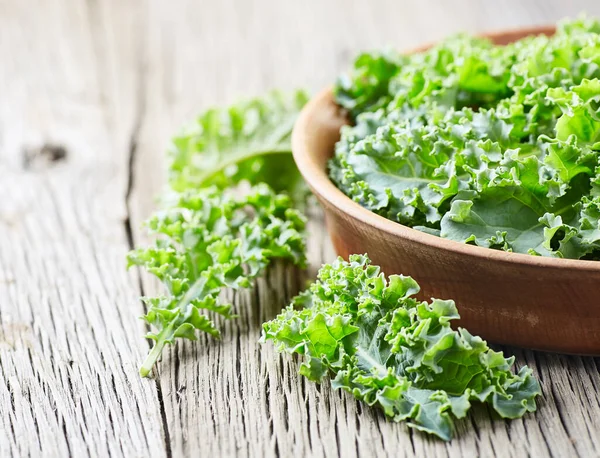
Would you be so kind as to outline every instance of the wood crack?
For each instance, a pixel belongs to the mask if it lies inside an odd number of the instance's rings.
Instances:
[[[145,118],[146,106],[146,82],[144,76],[144,64],[143,57],[146,53],[145,40],[141,40],[143,49],[139,50],[138,54],[139,58],[137,73],[137,86],[135,106],[136,106],[136,111],[132,128],[129,138],[127,178],[126,186],[125,199],[126,217],[124,221],[124,227],[129,249],[131,250],[135,249],[135,242],[132,224],[132,217],[131,200],[135,182],[135,168],[138,150],[139,140],[143,123]],[[155,383],[157,398],[159,405],[164,441],[166,458],[171,458],[173,454],[172,450],[170,434],[163,392],[158,376]],[[137,275],[137,285],[141,296],[145,296],[145,290],[139,269],[140,268],[136,268]],[[143,301],[140,301],[144,314],[147,313],[147,309]],[[152,348],[152,340],[148,339],[149,349]],[[146,331],[150,332],[150,325],[146,323]]]

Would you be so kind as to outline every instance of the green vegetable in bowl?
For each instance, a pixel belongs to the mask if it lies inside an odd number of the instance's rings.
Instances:
[[[363,54],[356,60],[354,71],[339,79],[335,90],[337,102],[349,111],[355,123],[343,129],[330,166],[330,176],[342,191],[368,209],[394,221],[446,238],[480,246],[537,255],[581,259],[600,259],[600,21],[588,19],[560,23],[556,35],[529,37],[505,46],[497,46],[485,39],[460,36],[447,40],[425,52],[407,56],[392,54]]]
[[[370,405],[376,405],[396,421],[407,421],[409,426],[448,440],[452,437],[453,425],[452,417],[461,418],[466,415],[473,401],[487,403],[503,418],[517,418],[536,409],[535,397],[541,394],[540,386],[529,368],[523,367],[516,374],[511,371],[514,359],[489,349],[485,341],[464,329],[452,330],[450,321],[460,318],[454,301],[434,299],[429,303],[415,299],[420,287],[411,277],[392,275],[386,278],[377,266],[371,265],[368,256],[352,255],[348,263],[340,259],[321,268],[316,282],[277,317],[263,325],[263,341],[272,340],[279,350],[303,355],[304,361],[299,372],[311,380],[319,382],[332,374],[332,387],[344,389]]]

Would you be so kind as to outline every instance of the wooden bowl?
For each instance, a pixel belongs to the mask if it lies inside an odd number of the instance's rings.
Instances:
[[[456,302],[461,316],[460,325],[492,342],[559,352],[600,355],[600,262],[539,257],[495,250],[463,244],[424,233],[386,219],[365,209],[342,193],[330,180],[327,173],[327,161],[332,157],[335,143],[339,140],[341,126],[348,122],[334,101],[331,89],[327,89],[310,101],[301,113],[293,132],[292,143],[294,158],[301,173],[324,209],[327,227],[337,253],[345,258],[354,253],[368,253],[373,263],[381,266],[386,274],[400,273],[414,277],[421,286],[421,298],[453,298]],[[546,27],[485,35],[498,44],[505,44],[530,34],[553,34],[554,28]]]

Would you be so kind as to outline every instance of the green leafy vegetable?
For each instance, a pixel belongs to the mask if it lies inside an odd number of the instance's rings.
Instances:
[[[212,109],[201,115],[185,134],[176,138],[173,145],[170,184],[175,192],[164,210],[157,213],[146,223],[150,233],[158,236],[153,246],[133,250],[128,256],[129,266],[141,266],[163,283],[165,290],[163,296],[142,298],[148,307],[144,318],[154,330],[146,336],[156,342],[139,370],[142,376],[148,376],[166,344],[172,344],[176,338],[196,339],[196,331],[203,331],[218,338],[220,334],[212,317],[217,315],[232,318],[231,305],[222,302],[221,293],[224,288],[250,288],[253,279],[260,275],[273,259],[285,259],[302,266],[305,262],[304,217],[294,207],[294,199],[302,196],[300,176],[291,158],[290,136],[294,120],[307,98],[303,92],[298,92],[289,97],[276,93],[225,109]],[[237,185],[246,182],[246,187]]]
[[[275,194],[267,185],[258,185],[243,197],[227,196],[215,187],[197,191],[190,191],[180,195],[176,205],[154,216],[148,223],[149,230],[161,236],[152,247],[136,250],[129,254],[129,264],[141,266],[162,281],[166,288],[167,295],[143,299],[149,307],[144,319],[158,330],[146,335],[155,341],[155,345],[140,369],[141,375],[147,376],[166,344],[172,344],[176,336],[196,340],[195,330],[201,330],[219,338],[220,333],[205,311],[231,318],[231,306],[222,302],[219,296],[224,287],[236,289],[250,286],[253,279],[260,274],[273,258],[287,259],[303,265],[305,247],[301,232],[304,227],[304,220],[300,213],[291,208],[289,196]]]
[[[348,263],[340,259],[321,268],[316,282],[275,319],[263,325],[263,341],[272,340],[279,350],[303,355],[304,361],[299,372],[311,380],[319,382],[329,375],[333,375],[332,386],[346,390],[369,405],[377,405],[394,421],[407,421],[409,426],[448,440],[452,437],[453,425],[452,417],[463,418],[474,401],[487,403],[503,418],[517,418],[536,409],[535,399],[542,391],[530,368],[524,367],[515,374],[511,370],[514,360],[488,348],[486,342],[461,328],[455,331],[450,326],[451,321],[460,318],[454,301],[433,299],[430,303],[419,301],[413,297],[419,290],[418,284],[410,277],[393,275],[386,279],[377,266],[371,265],[367,256],[353,255]]]
[[[597,258],[600,254],[600,240],[596,231],[586,232],[587,224],[597,228],[598,222],[585,216],[586,208],[600,197],[600,21],[585,18],[561,24],[555,36],[529,37],[505,46],[495,46],[485,39],[457,36],[425,52],[409,56],[366,54],[359,57],[351,74],[340,79],[335,90],[337,101],[353,115],[356,125],[344,127],[330,166],[331,178],[343,192],[368,209],[394,221],[450,239],[486,247],[545,256],[573,258]]]
[[[213,108],[200,115],[194,124],[190,125],[182,134],[174,138],[171,151],[170,184],[174,190],[181,191],[191,188],[204,187],[215,185],[222,189],[236,185],[243,180],[252,184],[265,183],[278,192],[286,192],[296,196],[303,183],[291,155],[291,132],[299,111],[309,99],[304,90],[288,95],[272,92],[263,97],[250,100],[228,108]]]

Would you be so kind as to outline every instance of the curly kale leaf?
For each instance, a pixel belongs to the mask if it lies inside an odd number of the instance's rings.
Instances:
[[[302,233],[305,225],[303,215],[291,208],[289,196],[275,193],[265,185],[258,185],[243,196],[229,195],[214,187],[196,191],[186,191],[180,195],[175,205],[153,216],[147,224],[151,232],[159,235],[153,246],[132,251],[128,257],[129,265],[141,266],[160,280],[165,288],[165,295],[143,298],[149,308],[144,319],[155,329],[146,336],[156,342],[140,370],[142,376],[148,375],[166,344],[172,344],[177,337],[196,340],[196,330],[206,332],[218,338],[220,334],[211,316],[217,314],[228,318],[232,317],[230,304],[223,303],[220,294],[223,288],[247,288],[274,258],[286,259],[300,265],[305,263],[305,245]]]
[[[597,224],[582,213],[600,194],[600,44],[600,21],[584,18],[561,23],[556,35],[529,37],[505,46],[496,46],[484,39],[459,36],[446,41],[425,52],[403,57],[385,58],[378,54],[360,56],[352,75],[341,79],[336,90],[337,102],[350,110],[355,124],[344,128],[330,164],[330,177],[342,191],[366,208],[392,220],[445,238],[486,247],[545,256],[572,258],[597,258],[600,253],[600,237],[584,228]]]
[[[293,207],[305,198],[300,177],[291,156],[290,136],[293,124],[308,96],[299,90],[290,96],[274,93],[224,109],[211,109],[199,116],[196,123],[174,141],[171,153],[170,182],[174,194],[165,199],[166,207],[151,217],[147,224],[150,233],[158,237],[153,246],[134,250],[128,256],[129,266],[140,266],[159,279],[164,284],[164,295],[144,299],[148,309],[144,318],[153,330],[146,336],[156,342],[140,369],[141,376],[148,376],[166,344],[172,344],[176,338],[197,339],[196,331],[202,331],[217,337],[221,335],[213,319],[216,315],[232,318],[231,305],[222,302],[220,293],[225,288],[249,288],[254,280],[275,259],[285,259],[299,265],[305,263],[304,217]]]
[[[353,72],[348,75],[342,75],[338,80],[334,90],[336,99],[340,105],[346,109],[354,116],[365,111],[373,111],[388,104],[391,100],[389,88],[390,81],[398,72],[405,58],[392,52],[388,53],[374,54],[363,53],[355,60]]]
[[[453,301],[434,299],[430,302],[423,302],[413,298],[419,291],[419,285],[410,277],[391,275],[387,279],[377,266],[373,266],[366,255],[351,255],[349,262],[339,259],[321,268],[316,282],[277,317],[263,325],[263,341],[272,340],[278,350],[302,355],[304,360],[299,372],[311,380],[320,382],[330,375],[333,388],[343,389],[372,406],[377,405],[394,421],[407,421],[409,426],[448,440],[453,436],[453,418],[464,418],[473,402],[488,403],[502,418],[517,418],[536,409],[535,398],[541,394],[540,386],[529,368],[523,367],[516,374],[511,370],[515,358],[505,358],[502,353],[491,350],[485,341],[461,328],[453,330],[449,324],[460,316]]]
[[[216,186],[222,189],[235,185],[244,180],[251,184],[266,183],[278,192],[283,191],[293,195],[301,185],[302,181],[291,156],[291,132],[299,111],[309,99],[305,91],[297,91],[292,94],[272,92],[263,97],[249,100],[227,108],[212,108],[203,113],[180,135],[174,138],[171,150],[170,185],[176,191],[199,187]]]

